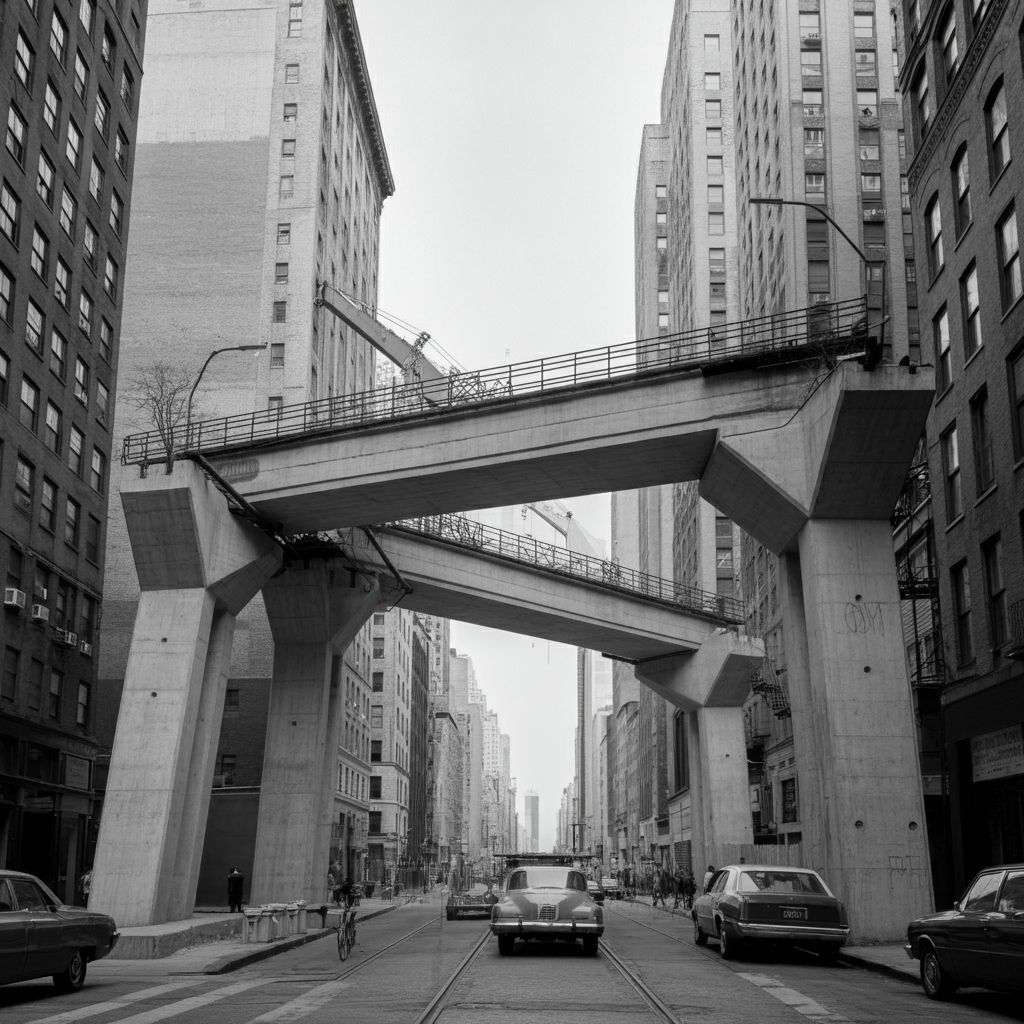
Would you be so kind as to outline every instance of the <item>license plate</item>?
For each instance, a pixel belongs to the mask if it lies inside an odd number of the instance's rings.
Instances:
[[[789,908],[782,908],[782,918],[794,920],[807,920],[807,908],[801,907],[791,907]]]

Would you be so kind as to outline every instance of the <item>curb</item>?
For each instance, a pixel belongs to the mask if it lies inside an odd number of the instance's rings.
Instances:
[[[335,928],[321,928],[281,941],[271,943],[261,944],[251,952],[240,955],[228,955],[207,965],[201,973],[208,975],[219,975],[228,973],[306,944],[336,933]],[[360,917],[359,922],[366,921],[390,912],[403,904],[396,903],[392,906],[379,909]]]
[[[851,966],[862,968],[871,972],[889,977],[896,980],[917,986],[921,983],[917,976],[893,966],[858,956],[853,953],[848,952],[844,949],[839,952],[839,960]]]

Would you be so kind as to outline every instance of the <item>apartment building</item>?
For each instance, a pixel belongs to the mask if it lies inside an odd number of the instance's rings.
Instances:
[[[1024,340],[1024,319],[1018,238],[1022,167],[1013,154],[1024,149],[1024,138],[1011,113],[1024,98],[1020,53],[1024,7],[1018,0],[955,0],[949,4],[919,0],[899,4],[904,60],[901,72],[910,156],[909,181],[922,324],[931,337],[925,356],[936,365],[937,393],[925,432],[940,604],[943,671],[940,676],[943,801],[942,828],[949,846],[949,863],[937,881],[944,906],[958,897],[979,867],[1024,858],[1024,666]]]
[[[0,865],[37,873],[65,902],[80,902],[84,895],[76,883],[90,862],[97,821],[97,705],[104,599],[103,564],[107,533],[107,499],[116,444],[112,436],[113,405],[122,338],[128,230],[132,205],[147,0],[31,0],[0,8],[0,65],[8,69],[0,86],[0,103],[6,115],[5,145],[0,154],[0,563],[5,573],[0,635],[4,663],[0,680]]]
[[[527,791],[524,798],[524,826],[527,837],[527,844],[523,849],[528,852],[539,852],[539,794],[533,791]]]

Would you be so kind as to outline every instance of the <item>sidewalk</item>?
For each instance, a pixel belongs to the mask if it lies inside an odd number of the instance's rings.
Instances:
[[[919,984],[919,962],[908,957],[901,943],[864,946],[855,945],[843,947],[839,960],[849,964],[915,984]],[[652,907],[652,897],[648,895],[638,895],[633,902],[673,916],[690,919],[690,912],[681,907],[677,909],[672,908],[670,898],[668,907],[660,906]],[[610,901],[613,906],[620,901]]]

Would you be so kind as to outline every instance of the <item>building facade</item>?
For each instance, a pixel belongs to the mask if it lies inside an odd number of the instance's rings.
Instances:
[[[6,115],[5,147],[0,152],[0,502],[0,559],[5,575],[0,641],[4,658],[0,702],[0,864],[37,873],[65,902],[80,902],[84,894],[76,883],[90,863],[97,823],[95,793],[103,780],[97,761],[97,707],[104,600],[103,569],[111,470],[115,387],[122,346],[122,326],[147,9],[146,0],[68,3],[63,0],[35,0],[0,10],[0,63],[8,69],[0,86],[0,103]]]

